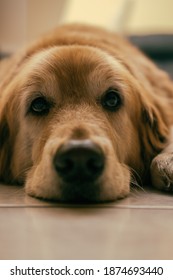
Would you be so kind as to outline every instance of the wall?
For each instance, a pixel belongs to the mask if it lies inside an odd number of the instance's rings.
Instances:
[[[81,22],[90,23],[106,27],[116,31],[131,33],[146,33],[173,32],[173,18],[172,14],[173,8],[173,0],[0,0],[0,50],[8,52],[13,52],[25,44],[31,41],[41,34],[61,23],[74,22]]]
[[[66,3],[66,0],[0,0],[0,49],[7,52],[11,52],[16,50],[37,37],[41,34],[51,29],[59,24],[63,15],[63,9]]]

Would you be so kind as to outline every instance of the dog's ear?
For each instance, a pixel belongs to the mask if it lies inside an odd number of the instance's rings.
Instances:
[[[0,66],[2,70],[0,74],[0,81],[1,79],[0,88],[0,180],[8,183],[13,182],[13,177],[11,171],[11,161],[13,152],[14,140],[14,136],[16,133],[17,126],[16,125],[16,111],[17,113],[16,104],[17,104],[15,98],[14,99],[15,94],[14,90],[15,86],[11,86],[14,78],[27,57],[27,54],[25,50],[20,51],[22,52],[3,60],[2,61]]]
[[[0,113],[0,180],[8,183],[12,181],[11,170],[10,166],[13,146],[13,143],[10,130],[10,126],[8,122],[7,115],[7,111],[5,107]]]
[[[141,145],[141,157],[144,163],[144,166],[148,168],[150,165],[152,159],[165,147],[168,140],[169,136],[170,127],[168,114],[169,108],[164,104],[164,100],[157,99],[152,97],[153,100],[148,99],[146,95],[146,97],[144,101],[143,99],[141,110],[141,125],[139,125],[139,129]]]
[[[124,63],[126,67],[132,76],[137,82],[135,87],[136,89],[138,98],[140,98],[139,105],[140,103],[139,116],[139,121],[135,120],[133,121],[138,122],[139,137],[141,149],[141,157],[144,164],[144,169],[147,169],[150,165],[151,160],[166,146],[169,137],[170,131],[171,121],[173,124],[173,119],[172,108],[173,104],[172,100],[173,92],[173,84],[171,80],[167,74],[163,71],[159,69],[146,57],[133,47],[134,56],[129,51],[128,60],[128,66],[126,60]]]

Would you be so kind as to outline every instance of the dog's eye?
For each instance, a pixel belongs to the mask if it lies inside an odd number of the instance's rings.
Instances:
[[[50,108],[50,104],[48,103],[44,97],[38,97],[32,101],[30,108],[30,112],[34,113],[32,114],[40,115],[44,115],[48,113]]]
[[[101,100],[102,106],[106,109],[110,111],[116,111],[120,106],[122,102],[122,100],[120,94],[118,90],[110,89],[104,94],[104,95]]]

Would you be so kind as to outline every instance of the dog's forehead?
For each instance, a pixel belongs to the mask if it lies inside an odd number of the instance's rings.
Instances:
[[[109,76],[111,72],[116,72],[120,74],[125,70],[123,65],[117,59],[106,52],[98,48],[89,46],[84,46],[73,45],[69,46],[56,46],[40,51],[33,56],[30,62],[30,71],[37,74],[38,77],[39,74],[44,78],[43,71],[47,71],[47,73],[50,73],[63,80],[73,78],[82,77],[83,74],[86,79],[90,75],[96,70],[99,75],[96,76],[99,78],[101,74]]]
[[[84,64],[87,66],[90,65],[91,67],[95,67],[96,66],[100,63],[106,63],[110,65],[115,68],[120,67],[120,63],[115,59],[107,52],[103,50],[96,47],[91,46],[73,45],[66,45],[64,46],[56,46],[41,50],[34,55],[35,65],[36,66],[44,65],[48,67],[53,66],[51,67],[56,67],[60,66],[64,67],[71,66],[78,67]]]
[[[88,93],[93,96],[103,92],[110,87],[116,87],[116,83],[123,81],[123,77],[126,76],[126,70],[119,60],[102,50],[95,47],[87,46],[72,45],[70,46],[56,46],[40,51],[32,56],[26,66],[26,75],[24,75],[31,83],[37,85],[37,90],[42,91],[46,93],[53,94],[53,98],[56,98],[61,95],[72,94],[72,96],[80,95],[84,96],[84,92],[88,97]]]

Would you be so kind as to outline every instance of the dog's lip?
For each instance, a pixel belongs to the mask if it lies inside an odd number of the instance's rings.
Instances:
[[[95,185],[98,180],[96,177],[96,180],[93,176],[93,178],[89,178],[88,176],[82,176],[81,178],[80,173],[78,177],[77,175],[74,179],[68,178],[70,179],[61,179],[62,183],[62,185],[66,186],[67,185],[71,187],[72,185],[72,187],[76,186],[80,185],[78,186],[83,186],[85,187],[87,185]]]

